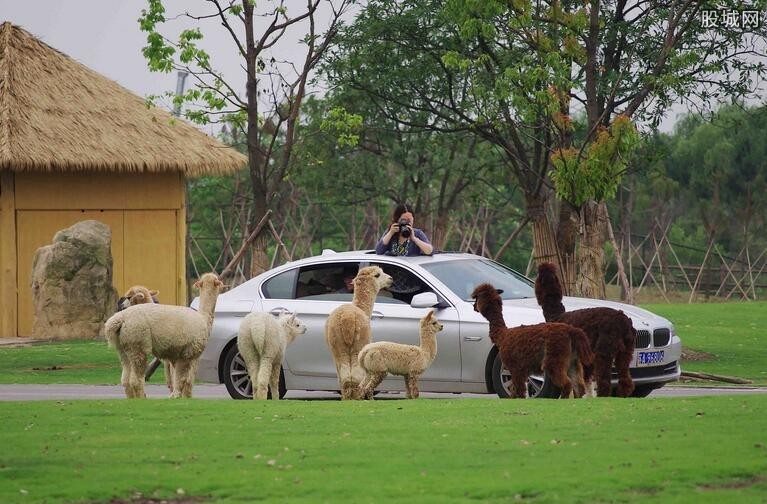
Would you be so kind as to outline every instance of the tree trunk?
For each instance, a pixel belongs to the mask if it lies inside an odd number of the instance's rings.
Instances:
[[[580,242],[578,250],[578,259],[579,269],[576,286],[578,294],[584,297],[598,299],[605,299],[604,262],[604,244],[606,239],[607,219],[605,204],[591,201],[583,205],[581,212],[581,221]]]
[[[562,267],[556,237],[553,230],[544,207],[544,199],[540,196],[526,196],[526,203],[527,211],[530,219],[533,235],[533,259],[537,265],[547,262],[554,263],[557,267],[560,282],[563,288],[563,295],[570,295],[566,288],[566,283],[562,276]]]
[[[564,201],[560,201],[559,218],[556,235],[558,248],[560,257],[560,278],[563,288],[563,293],[571,294],[576,292],[576,277],[577,273],[576,252],[576,248],[578,233],[579,216],[577,212],[571,205]]]
[[[435,225],[432,234],[429,238],[435,250],[444,250],[449,220],[447,213],[439,213],[435,220]]]

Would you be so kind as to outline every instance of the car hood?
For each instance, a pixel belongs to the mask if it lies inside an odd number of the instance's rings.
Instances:
[[[571,311],[588,308],[605,307],[623,311],[632,321],[635,328],[667,326],[671,327],[670,321],[651,312],[636,306],[617,302],[575,297],[564,297],[563,301],[566,311]],[[535,298],[525,298],[521,299],[504,300],[504,316],[509,325],[532,324],[544,322],[542,310]]]

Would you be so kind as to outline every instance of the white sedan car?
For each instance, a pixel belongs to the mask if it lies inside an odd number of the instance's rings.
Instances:
[[[351,302],[353,296],[344,287],[343,278],[365,266],[378,265],[395,280],[392,287],[379,293],[372,314],[373,341],[385,340],[418,345],[419,341],[419,320],[432,308],[445,328],[437,336],[438,348],[436,359],[420,380],[420,391],[460,393],[495,393],[502,397],[509,395],[510,376],[503,367],[496,348],[489,339],[487,321],[474,310],[470,295],[477,284],[488,282],[503,290],[504,318],[508,327],[544,322],[542,312],[535,299],[533,281],[493,260],[471,254],[442,253],[431,256],[401,257],[377,255],[369,251],[341,252],[324,251],[322,255],[291,262],[264,273],[220,295],[217,302],[211,337],[199,363],[198,380],[225,384],[233,399],[252,398],[252,387],[236,344],[238,328],[244,316],[253,311],[277,313],[284,310],[292,311],[307,325],[307,332],[288,347],[282,367],[280,386],[282,396],[288,390],[338,391],[336,369],[324,338],[324,326],[328,314],[339,305]],[[680,376],[681,341],[668,320],[635,306],[607,301],[568,297],[562,300],[567,310],[603,306],[620,309],[630,317],[637,331],[636,348],[631,370],[636,387],[635,396],[644,396]],[[530,377],[529,396],[547,397],[553,394],[544,377]],[[403,378],[389,376],[378,388],[384,391],[404,390]],[[197,308],[198,298],[191,305]]]

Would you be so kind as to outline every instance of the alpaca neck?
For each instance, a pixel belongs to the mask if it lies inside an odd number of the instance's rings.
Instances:
[[[437,349],[436,334],[430,331],[429,331],[424,334],[422,332],[420,339],[420,348],[428,355],[430,360],[432,360],[436,357]]]
[[[200,300],[198,312],[206,318],[209,326],[212,324],[216,302],[218,294],[215,290],[209,290],[205,289],[200,292]]]
[[[544,317],[547,322],[555,320],[565,313],[565,309],[563,305],[560,300],[552,300],[545,303],[542,308]]]
[[[377,293],[377,291],[373,288],[363,288],[365,289],[355,288],[352,303],[364,312],[369,319],[372,315],[373,307]]]
[[[501,331],[507,328],[503,317],[501,307],[494,307],[487,313],[483,313],[483,316],[488,320],[489,324],[489,332],[491,340],[495,343],[497,331]]]

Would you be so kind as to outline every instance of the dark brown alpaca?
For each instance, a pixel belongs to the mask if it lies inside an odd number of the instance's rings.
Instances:
[[[604,307],[590,308],[566,312],[562,303],[562,290],[557,274],[556,266],[550,263],[544,263],[539,266],[535,287],[536,296],[547,322],[561,322],[580,328],[587,334],[591,348],[594,354],[594,366],[584,365],[585,378],[587,382],[595,378],[598,396],[611,396],[611,371],[614,363],[619,379],[617,395],[621,397],[629,397],[635,388],[629,372],[629,366],[633,356],[636,334],[631,321],[622,311]]]
[[[486,283],[477,286],[471,295],[475,300],[474,309],[483,315],[489,322],[489,334],[492,341],[496,346],[505,368],[511,373],[512,381],[511,398],[525,398],[527,378],[532,374],[539,374],[544,372],[561,391],[560,397],[567,398],[573,390],[576,397],[582,397],[585,392],[585,385],[582,365],[591,365],[593,358],[586,335],[582,330],[563,323],[548,323],[512,328],[507,327],[503,318],[501,292],[496,290],[492,285]]]

